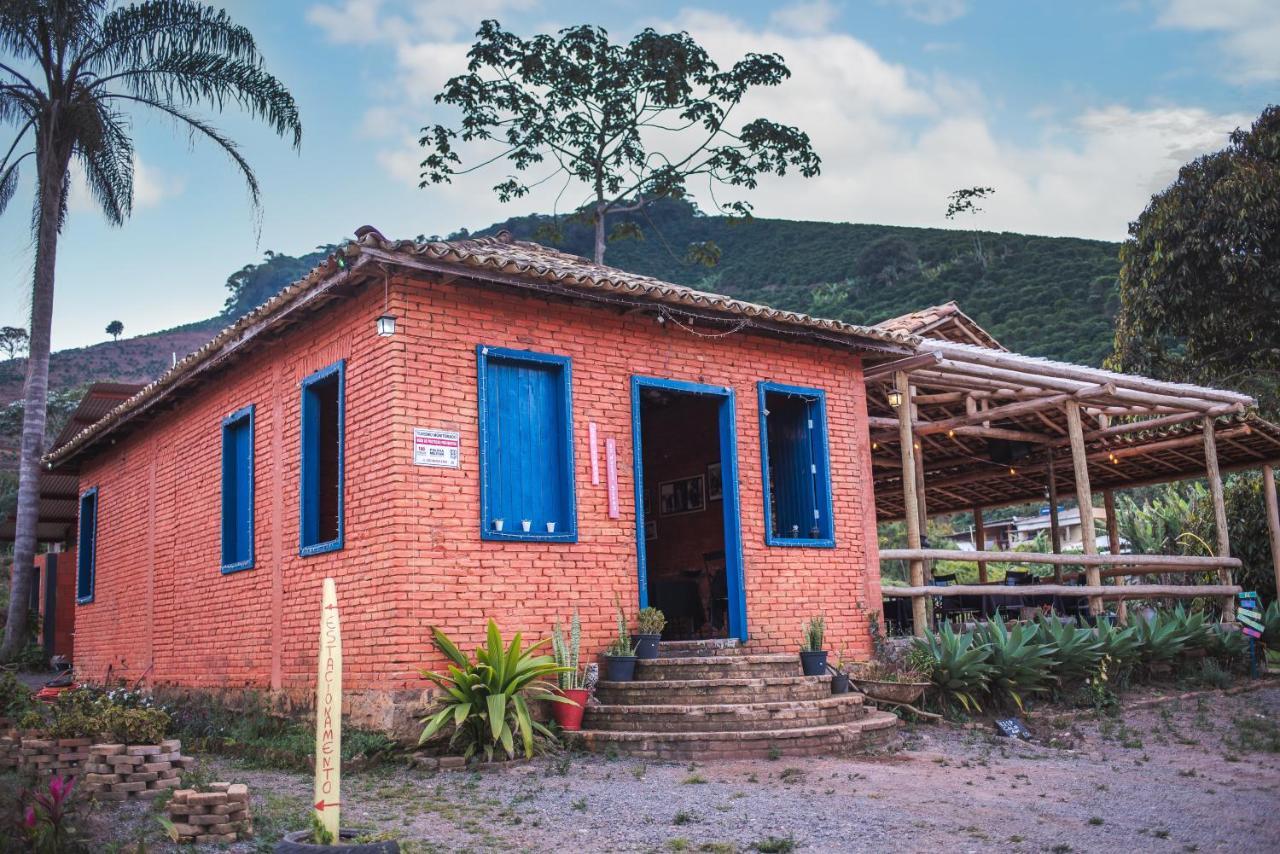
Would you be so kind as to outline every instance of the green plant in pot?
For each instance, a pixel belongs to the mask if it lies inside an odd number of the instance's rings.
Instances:
[[[841,658],[834,667],[827,665],[832,673],[831,690],[832,694],[845,694],[849,692],[850,688],[850,676],[848,669],[852,665]]]
[[[552,647],[556,665],[562,669],[558,676],[558,687],[555,693],[571,702],[552,704],[551,711],[558,725],[565,731],[580,731],[583,715],[590,695],[585,686],[585,672],[581,665],[579,652],[581,632],[579,614],[575,611],[571,619],[567,636],[559,622],[554,625],[552,635]]]
[[[805,628],[800,654],[804,676],[821,676],[826,674],[828,652],[824,649],[825,637],[825,617],[818,615],[810,618]]]
[[[662,611],[653,607],[645,607],[638,612],[638,632],[635,638],[636,656],[641,660],[649,660],[658,658],[659,652],[659,643],[666,624],[666,618]]]
[[[637,657],[625,612],[620,603],[615,600],[617,611],[617,637],[604,651],[606,681],[627,682],[634,680]]]

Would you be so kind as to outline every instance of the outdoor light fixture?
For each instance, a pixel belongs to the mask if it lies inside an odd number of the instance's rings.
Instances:
[[[902,404],[902,395],[900,391],[896,389],[890,389],[887,393],[888,402],[890,406],[896,409]]]
[[[377,318],[376,323],[377,335],[381,337],[388,337],[394,335],[396,330],[396,319],[394,315],[384,314]]]

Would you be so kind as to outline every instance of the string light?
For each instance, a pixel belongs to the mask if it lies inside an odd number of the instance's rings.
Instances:
[[[949,438],[950,438],[954,439],[956,434],[954,429],[950,429],[947,434]]]
[[[1012,476],[1016,476],[1017,472],[1016,468],[1010,465],[1009,470],[1009,474]]]

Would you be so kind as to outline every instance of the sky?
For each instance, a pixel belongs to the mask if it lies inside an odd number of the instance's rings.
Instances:
[[[118,318],[131,336],[209,317],[222,309],[227,275],[269,250],[297,254],[350,236],[359,225],[372,224],[390,237],[444,234],[550,208],[559,187],[547,184],[528,198],[503,205],[489,190],[505,174],[498,166],[443,186],[419,189],[418,129],[454,117],[432,101],[446,79],[465,70],[465,53],[481,18],[493,18],[524,36],[582,23],[602,24],[620,42],[645,27],[688,31],[724,66],[750,51],[781,53],[793,74],[782,86],[749,95],[740,115],[763,116],[806,130],[823,162],[819,178],[768,178],[749,197],[758,216],[954,228],[944,217],[947,194],[960,187],[991,185],[997,190],[974,222],[986,229],[1119,240],[1153,194],[1172,182],[1181,163],[1225,146],[1228,134],[1280,98],[1280,2],[1265,0],[806,0],[792,3],[508,0],[228,0],[221,5],[255,34],[269,70],[283,80],[298,100],[304,132],[300,151],[235,111],[202,113],[239,142],[263,183],[263,206],[256,215],[242,180],[223,155],[151,114],[131,114],[137,149],[135,215],[122,227],[109,226],[77,182],[58,254],[53,346],[58,349],[106,341],[105,325]],[[27,326],[32,255],[29,176],[0,222],[0,325]],[[0,141],[7,147],[13,129],[2,127]]]

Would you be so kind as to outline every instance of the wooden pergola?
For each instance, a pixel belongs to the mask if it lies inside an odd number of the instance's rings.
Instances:
[[[1255,467],[1263,469],[1274,571],[1280,584],[1280,528],[1273,467],[1280,459],[1280,428],[1254,414],[1254,399],[1232,391],[1161,381],[1011,353],[951,303],[883,322],[880,327],[922,336],[919,354],[867,369],[866,381],[877,514],[880,521],[905,520],[908,548],[880,551],[881,560],[908,561],[909,587],[883,587],[885,597],[910,597],[916,634],[926,627],[928,599],[951,596],[1019,596],[1027,590],[986,585],[988,561],[1053,565],[1055,584],[1035,586],[1035,593],[1087,597],[1091,615],[1102,613],[1104,599],[1127,599],[1219,597],[1225,620],[1234,616],[1234,572],[1242,563],[1231,556],[1221,474]],[[1122,555],[1114,507],[1115,490],[1188,478],[1206,478],[1214,509],[1216,537],[1212,556]],[[1048,500],[1053,554],[987,550],[982,511],[995,507]],[[978,551],[927,549],[923,534],[928,516],[972,511]],[[1057,515],[1060,496],[1073,495],[1079,504],[1083,554],[1062,554]],[[929,562],[937,559],[975,561],[980,585],[931,586]],[[1127,583],[1131,576],[1216,572],[1216,583],[1189,585]],[[1094,494],[1101,491],[1106,510],[1108,553],[1100,554],[1094,532]],[[1064,567],[1082,566],[1084,585],[1068,585]]]

